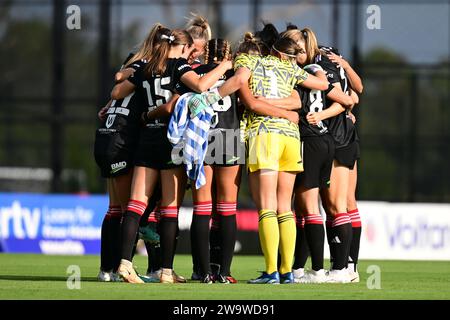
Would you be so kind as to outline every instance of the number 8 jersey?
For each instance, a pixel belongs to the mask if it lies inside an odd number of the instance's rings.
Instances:
[[[328,120],[323,120],[317,125],[313,125],[309,124],[306,118],[307,114],[311,112],[313,113],[320,112],[328,107],[326,103],[326,95],[325,91],[310,89],[304,87],[296,86],[296,89],[299,93],[302,106],[299,110],[300,120],[300,124],[299,126],[301,139],[308,137],[321,136],[328,133]],[[323,71],[322,67],[318,65],[314,65],[315,68],[318,68]],[[313,74],[306,66],[304,70]]]

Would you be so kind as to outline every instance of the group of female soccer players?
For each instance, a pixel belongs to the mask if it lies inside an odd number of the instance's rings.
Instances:
[[[233,55],[229,41],[211,38],[211,31],[206,19],[194,15],[185,29],[169,29],[159,24],[155,25],[137,52],[129,56],[116,76],[110,103],[98,113],[103,125],[96,131],[95,156],[103,177],[107,178],[110,204],[102,226],[101,266],[98,280],[105,281],[184,283],[186,279],[174,272],[173,265],[178,233],[178,215],[187,185],[191,185],[194,210],[190,229],[193,264],[192,279],[207,283],[236,283],[230,272],[236,237],[236,209],[242,170],[248,173],[251,193],[259,214],[259,236],[266,266],[261,276],[248,281],[253,284],[344,282],[359,281],[356,267],[359,249],[360,221],[354,197],[356,185],[356,162],[359,156],[359,146],[351,111],[362,91],[361,79],[333,47],[319,48],[314,32],[307,28],[300,30],[294,26],[279,34],[274,25],[268,24],[254,36],[247,32]],[[213,120],[208,118],[208,148],[203,162],[202,179],[187,179],[185,165],[176,160],[169,127],[179,109],[188,108],[190,112],[189,121],[207,111],[214,114]],[[145,241],[149,257],[148,276],[138,276],[131,263],[139,233]],[[324,272],[323,259],[325,231],[319,209],[319,194],[327,214],[326,227],[332,262],[331,271]],[[201,132],[201,122],[190,121],[190,129]],[[310,272],[303,271],[309,254],[313,263]],[[291,211],[294,196],[295,214]],[[180,104],[190,99],[189,105]]]

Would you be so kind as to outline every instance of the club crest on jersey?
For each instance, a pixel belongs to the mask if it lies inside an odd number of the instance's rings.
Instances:
[[[108,117],[105,126],[106,124],[106,128],[110,128],[113,124],[115,120],[116,116],[114,113],[113,115],[109,115]]]

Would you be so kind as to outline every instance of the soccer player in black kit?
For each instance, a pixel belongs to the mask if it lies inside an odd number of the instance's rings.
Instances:
[[[230,269],[233,255],[237,229],[236,222],[236,210],[238,191],[240,183],[241,169],[240,164],[244,159],[244,151],[240,141],[239,122],[237,104],[237,100],[234,94],[224,98],[213,105],[217,120],[216,126],[210,130],[208,148],[205,165],[206,184],[199,189],[192,188],[194,204],[193,217],[191,227],[191,237],[193,261],[198,264],[198,271],[201,277],[201,282],[208,283],[215,281],[222,283],[233,283],[237,281],[231,276]],[[231,60],[231,45],[224,39],[213,39],[208,42],[205,52],[205,64],[198,66],[195,70],[199,75],[203,76],[217,67],[219,63],[225,60]],[[209,227],[213,205],[215,206],[217,217],[213,223],[217,222],[220,252],[215,260],[220,267],[213,272],[210,268]],[[235,73],[229,69],[212,88],[219,87]]]
[[[342,106],[352,106],[354,101],[341,90],[330,84],[329,88],[325,91],[297,88],[302,104],[300,111],[300,134],[303,146],[302,151],[305,171],[297,175],[295,190],[295,203],[297,219],[297,239],[295,259],[293,269],[296,282],[305,283],[317,283],[328,282],[329,280],[323,268],[323,257],[324,235],[323,223],[318,204],[319,189],[327,189],[328,187],[335,149],[335,142],[329,131],[329,118],[336,115],[345,110]],[[310,29],[300,30],[292,28],[281,35],[293,39],[303,50],[297,58],[298,64],[304,66],[305,70],[319,77],[326,78],[324,71],[319,65],[312,63],[319,52],[317,48],[311,47],[311,42],[316,43],[315,37]],[[304,275],[303,269],[310,250],[312,261],[312,270]],[[323,118],[316,120],[319,113]]]
[[[120,225],[122,214],[126,209],[129,197],[134,160],[134,156],[138,140],[144,103],[143,96],[137,93],[133,93],[124,98],[111,101],[105,111],[104,119],[96,132],[94,148],[94,157],[101,171],[102,177],[107,178],[108,190],[110,202],[109,209],[102,224],[101,247],[101,264],[98,279],[102,281],[114,281],[118,280],[115,274],[120,262],[119,250],[120,232]],[[140,69],[145,65],[145,61],[139,59],[139,54],[130,54],[123,64],[122,72],[117,73],[116,79],[130,72],[134,72]]]
[[[356,144],[356,159],[352,168],[350,167],[349,189],[347,195],[347,211],[351,220],[352,228],[352,239],[350,247],[348,266],[348,271],[351,282],[359,282],[359,274],[357,268],[359,252],[361,232],[361,221],[357,205],[356,198],[357,174],[357,161],[360,156],[359,140],[355,126],[355,134],[356,136],[354,144]],[[363,84],[361,79],[359,76],[349,63],[341,56],[337,53],[333,52],[333,48],[329,48],[332,50],[326,50],[327,57],[343,71],[348,83],[349,87],[358,94],[362,94],[363,90]],[[356,120],[352,113],[348,113],[354,124]],[[355,146],[348,149],[350,154],[354,154]]]
[[[161,177],[162,196],[160,210],[161,215],[160,226],[160,239],[162,258],[162,269],[160,283],[171,283],[178,282],[179,277],[173,272],[173,261],[176,244],[176,235],[178,228],[178,213],[184,194],[186,176],[182,165],[174,164],[171,157],[172,147],[167,138],[167,127],[170,113],[164,117],[156,119],[149,119],[149,114],[168,102],[176,92],[181,83],[198,92],[203,92],[216,82],[223,73],[231,67],[231,63],[224,63],[207,75],[201,78],[192,70],[186,59],[190,56],[194,48],[192,38],[185,30],[166,30],[159,36],[160,46],[153,53],[148,63],[141,72],[135,72],[129,79],[113,88],[112,98],[120,98],[129,94],[134,91],[141,91],[147,99],[146,103],[149,107],[149,112],[144,113],[144,121],[148,124],[141,133],[136,156],[130,200],[122,224],[122,238],[121,263],[118,270],[121,277],[126,281],[132,283],[143,283],[132,267],[131,259],[132,249],[140,218],[146,209],[148,200],[152,195],[159,176]]]

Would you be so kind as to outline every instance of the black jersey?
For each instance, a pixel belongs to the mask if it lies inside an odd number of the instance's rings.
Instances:
[[[313,112],[320,112],[330,106],[326,102],[326,95],[325,91],[318,90],[305,88],[306,87],[296,86],[295,90],[296,89],[299,94],[302,106],[299,110],[300,119],[300,123],[299,127],[301,139],[309,137],[321,136],[328,133],[328,119],[323,120],[317,125],[313,125],[309,124],[306,117],[308,113]],[[309,72],[309,70],[305,70]]]
[[[235,94],[225,97],[213,105],[213,110],[217,113],[218,121],[217,126],[216,124],[215,129],[239,129],[239,121],[237,105],[237,99]],[[207,64],[201,65],[193,70],[201,76],[203,76],[207,73],[214,69],[218,64]],[[228,70],[210,89],[217,88],[221,86],[229,79],[234,75],[234,70]]]
[[[99,134],[109,134],[120,133],[124,140],[134,145],[138,139],[140,127],[140,118],[143,111],[143,106],[145,102],[142,95],[137,92],[133,92],[123,99],[117,100],[112,100],[111,104],[106,114],[107,115],[106,119],[97,130]],[[125,67],[135,69],[135,72],[140,72],[145,65],[145,61],[139,60],[128,65]]]
[[[148,75],[143,68],[133,74],[128,80],[136,86],[135,91],[141,93],[145,98],[145,106],[151,111],[161,105],[167,103],[175,92],[177,92],[177,85],[179,86],[181,76],[185,73],[192,70],[186,59],[181,58],[179,59],[168,59],[165,72],[161,75]],[[153,119],[147,124],[147,128],[159,128],[166,127],[171,117],[164,117],[166,118]]]
[[[328,124],[328,129],[336,143],[336,149],[345,147],[356,139],[356,133],[354,125],[347,113],[347,111],[345,111],[336,116],[329,119]],[[342,91],[348,93],[348,81],[345,72],[343,68],[335,64],[325,55],[318,55],[315,60],[324,70],[328,80],[331,84],[340,82],[342,89]],[[327,106],[331,105],[333,101],[329,99],[327,102]]]

